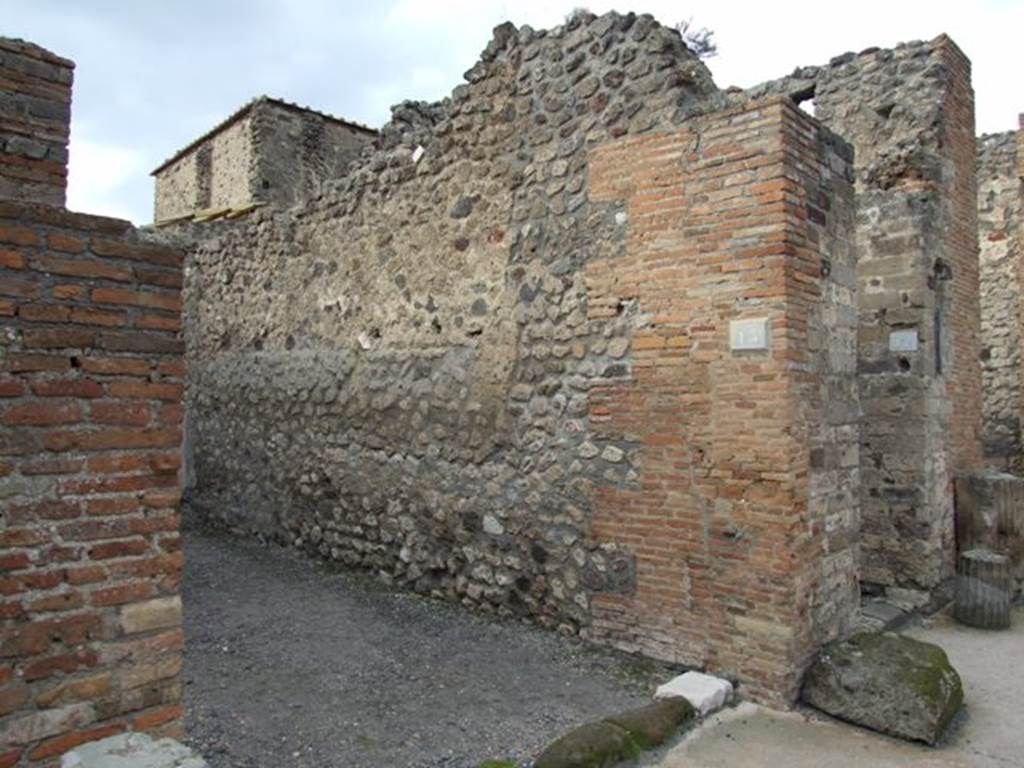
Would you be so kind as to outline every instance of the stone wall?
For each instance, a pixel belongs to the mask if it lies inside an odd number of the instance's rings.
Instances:
[[[262,208],[249,221],[178,229],[179,236],[197,239],[186,284],[190,440],[194,450],[193,515],[278,539],[430,594],[506,615],[530,615],[546,626],[737,676],[757,699],[790,700],[812,645],[843,631],[854,609],[857,450],[849,148],[785,101],[731,107],[677,35],[645,16],[582,13],[551,33],[503,25],[451,99],[436,105],[403,105],[382,132],[384,146],[299,209]],[[730,322],[764,319],[770,328],[768,350],[730,352]]]
[[[230,208],[241,207],[254,202],[257,185],[257,158],[253,146],[253,119],[249,112],[240,117],[229,119],[228,124],[200,142],[184,154],[155,171],[154,221],[159,222],[185,217],[214,208]]]
[[[63,206],[65,196],[73,63],[31,43],[0,37],[0,198],[14,198]]]
[[[921,602],[953,572],[953,471],[968,471],[981,463],[978,277],[973,102],[968,61],[947,36],[932,40],[837,57],[825,66],[800,68],[787,78],[752,89],[749,96],[783,92],[798,102],[813,98],[816,118],[853,144],[856,156],[857,237],[860,327],[859,334],[860,399],[865,411],[861,449],[863,578],[866,586]]]
[[[1021,173],[1018,155],[1018,131],[982,136],[978,141],[978,217],[981,277],[983,401],[984,409],[984,444],[986,463],[997,470],[1024,473],[1024,447],[1021,435],[1021,417],[1024,406],[1024,372],[1021,367],[1022,320],[1024,316],[1020,300],[1022,283],[1020,239],[1022,234],[1021,202],[1024,197],[1024,177]]]
[[[376,132],[336,120],[316,112],[295,108],[273,100],[266,100],[258,104],[254,112],[254,143],[257,162],[254,198],[279,205],[291,205],[317,195],[327,181],[341,177],[352,162],[376,137]]]
[[[253,132],[254,121],[251,113],[219,132],[209,140],[207,145],[195,149],[197,174],[197,207],[212,208],[232,208],[247,205],[255,199],[258,158],[254,145]]]
[[[209,207],[207,197],[200,192],[201,178],[209,176],[199,171],[198,152],[180,159],[161,171],[155,178],[154,221],[158,222],[188,216],[195,212]]]
[[[164,222],[211,209],[240,208],[256,203],[271,203],[286,206],[317,195],[328,180],[340,177],[355,158],[377,135],[374,131],[278,100],[264,97],[250,103],[155,171],[155,221]]]
[[[181,252],[145,244],[126,222],[69,213],[55,208],[0,201],[0,596],[0,766],[35,765],[78,744],[127,729],[178,731],[181,717],[180,651],[182,643],[179,585],[182,562],[178,533],[179,471],[184,368],[179,320]]]

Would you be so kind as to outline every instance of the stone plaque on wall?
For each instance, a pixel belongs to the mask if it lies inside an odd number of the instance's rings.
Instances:
[[[916,328],[908,329],[896,329],[889,332],[889,350],[893,352],[913,352],[918,350],[919,346],[918,332]]]

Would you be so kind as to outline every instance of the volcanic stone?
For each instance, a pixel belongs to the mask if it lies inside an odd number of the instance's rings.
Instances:
[[[806,674],[802,695],[807,703],[843,720],[902,738],[936,744],[961,706],[963,699],[961,679],[942,649],[935,645],[896,635],[863,633],[825,646]]]

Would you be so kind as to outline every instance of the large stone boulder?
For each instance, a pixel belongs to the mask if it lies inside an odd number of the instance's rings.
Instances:
[[[865,633],[825,646],[805,676],[802,697],[805,702],[834,716],[852,723],[903,738],[936,744],[963,703],[963,693],[960,677],[940,647],[897,635]]]

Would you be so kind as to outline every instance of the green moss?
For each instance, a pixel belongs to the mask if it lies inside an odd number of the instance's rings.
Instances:
[[[607,721],[584,724],[562,737],[547,747],[534,764],[534,768],[606,768],[634,758],[643,751],[627,731]]]
[[[636,745],[643,749],[650,749],[659,745],[678,731],[680,727],[694,719],[695,712],[691,704],[683,698],[675,698],[654,703],[650,705],[611,716],[605,720],[627,731]]]
[[[478,768],[518,768],[513,762],[505,760],[487,760],[479,764]]]
[[[938,646],[903,636],[866,633],[852,637],[848,642],[867,657],[882,660],[887,660],[899,681],[925,701],[933,711],[941,710],[937,731],[938,735],[943,732],[961,707],[963,700],[962,682],[944,650]]]
[[[915,643],[914,653],[905,653],[902,659],[903,665],[899,675],[901,680],[935,708],[945,705],[938,727],[939,734],[944,731],[963,703],[962,684],[958,674],[951,664],[946,654],[940,647],[924,643]]]
[[[370,751],[380,749],[380,743],[375,739],[363,733],[356,733],[354,736],[354,740],[362,749]]]

